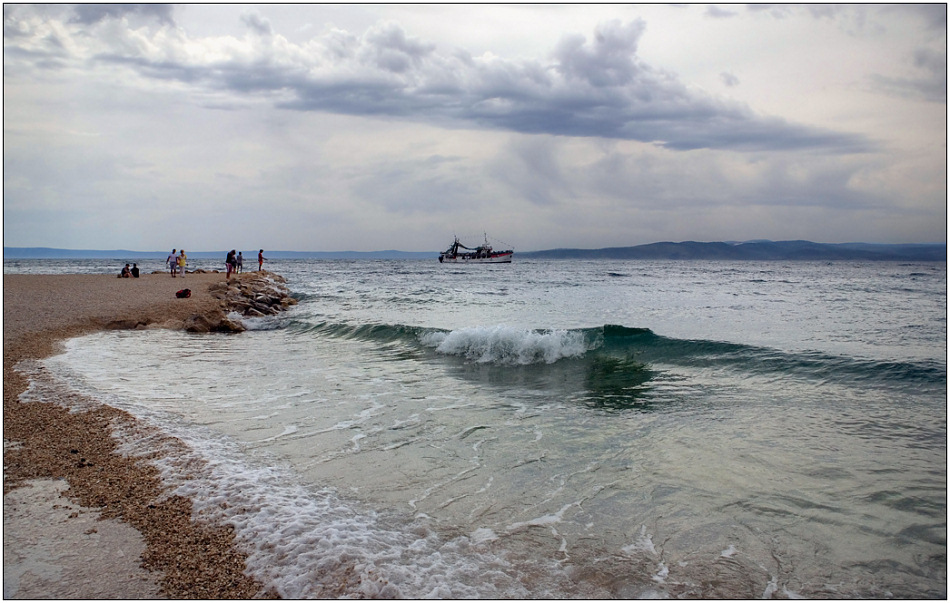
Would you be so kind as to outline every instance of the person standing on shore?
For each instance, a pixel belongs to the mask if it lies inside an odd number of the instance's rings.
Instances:
[[[263,249],[260,249],[258,257],[259,267],[259,271],[261,271],[263,262],[267,260],[264,258],[263,253]]]
[[[177,249],[173,249],[173,250],[166,260],[166,264],[170,269],[170,273],[172,277],[176,277],[177,265]]]
[[[226,257],[226,263],[227,279],[230,280],[232,272],[234,272],[234,261],[235,263],[234,255],[235,251],[231,249],[228,253]]]
[[[236,260],[236,272],[243,272],[243,252],[238,252]]]
[[[187,259],[184,248],[182,249],[179,256],[178,261],[178,265],[181,277],[184,278],[185,276],[185,270]]]

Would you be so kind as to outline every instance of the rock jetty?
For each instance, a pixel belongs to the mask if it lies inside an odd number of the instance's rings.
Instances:
[[[241,332],[247,329],[240,321],[231,319],[231,313],[237,313],[245,317],[261,317],[276,314],[297,303],[285,285],[286,281],[282,276],[265,271],[243,273],[227,281],[213,283],[207,287],[212,297],[221,301],[220,306],[192,316],[185,320],[184,329],[190,332]]]

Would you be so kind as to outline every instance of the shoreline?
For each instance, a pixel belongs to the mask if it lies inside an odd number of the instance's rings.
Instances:
[[[275,289],[272,282],[284,279],[266,271],[243,273],[227,282],[221,273],[194,273],[181,280],[162,273],[147,274],[137,279],[119,279],[112,275],[4,275],[4,545],[5,561],[15,542],[21,557],[33,554],[36,564],[61,564],[48,580],[20,580],[21,576],[35,578],[26,559],[9,594],[5,587],[4,598],[88,598],[88,581],[97,583],[99,597],[130,598],[272,598],[277,596],[244,574],[246,556],[235,548],[232,528],[193,520],[191,499],[165,495],[158,471],[144,458],[130,458],[117,453],[118,441],[112,435],[114,428],[147,429],[128,413],[101,404],[87,405],[78,393],[70,393],[67,401],[19,402],[19,396],[30,386],[30,379],[15,368],[20,361],[54,356],[63,340],[104,329],[172,328],[198,332],[244,330],[226,317],[230,310],[249,315],[273,314],[296,302],[282,289]],[[50,542],[76,542],[85,537],[100,542],[120,542],[125,556],[132,556],[140,567],[131,576],[128,564],[94,564],[81,555],[51,555],[49,546],[13,537],[47,525],[53,530]],[[77,507],[64,519],[50,516],[66,505],[61,496]],[[185,286],[193,291],[190,298],[178,299],[173,293]],[[48,493],[58,480],[69,485],[61,494]],[[88,514],[98,519],[93,529],[88,526]],[[131,527],[137,534],[116,534]],[[55,594],[41,592],[55,584]],[[151,590],[141,590],[143,583],[152,583]],[[24,504],[32,518],[24,520]],[[26,593],[28,583],[38,591]],[[167,436],[167,444],[181,445]]]

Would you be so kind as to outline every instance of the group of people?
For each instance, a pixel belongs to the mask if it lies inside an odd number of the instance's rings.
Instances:
[[[185,277],[185,270],[187,263],[187,257],[184,249],[181,250],[173,249],[166,259],[166,265],[172,277]],[[228,279],[232,273],[236,274],[243,271],[243,253],[232,250],[227,254],[226,262]],[[138,278],[140,273],[137,264],[126,264],[118,276],[121,278]],[[258,255],[259,271],[262,270],[263,262],[267,260],[263,255],[263,249],[261,249]]]
[[[230,278],[232,273],[236,274],[243,271],[243,252],[237,252],[233,248],[227,255],[225,260],[227,271],[227,278]],[[263,262],[267,260],[263,255],[263,249],[260,249],[258,255],[259,271],[262,270]]]
[[[226,255],[226,260],[227,278],[230,278],[232,273],[236,274],[239,272],[243,272],[243,252],[237,252],[233,249]]]
[[[166,260],[166,267],[169,268],[171,277],[175,277],[180,274],[183,279],[185,276],[185,268],[187,264],[187,257],[184,249],[181,250],[173,249],[171,253]]]

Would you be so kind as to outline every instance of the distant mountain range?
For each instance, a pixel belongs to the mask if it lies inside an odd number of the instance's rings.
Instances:
[[[827,244],[804,241],[759,241],[744,242],[661,242],[637,246],[596,249],[556,249],[543,251],[516,253],[515,257],[543,259],[634,259],[665,260],[805,260],[827,261],[840,260],[891,261],[947,261],[947,244],[871,244],[861,243]]]
[[[800,260],[827,261],[843,260],[858,261],[947,261],[947,244],[876,244],[858,243],[828,244],[805,241],[777,241],[757,240],[744,242],[661,242],[637,246],[594,249],[557,249],[515,253],[515,258],[540,259],[632,259],[659,260]],[[72,250],[40,247],[30,248],[4,247],[4,259],[65,259],[102,258],[128,260],[151,258],[165,259],[169,251],[142,252],[125,250]],[[430,259],[438,257],[438,252],[408,252],[387,250],[371,252],[318,252],[264,251],[269,259]],[[224,259],[226,251],[188,252],[189,256],[196,259]],[[254,254],[249,254],[247,260],[255,260]]]

